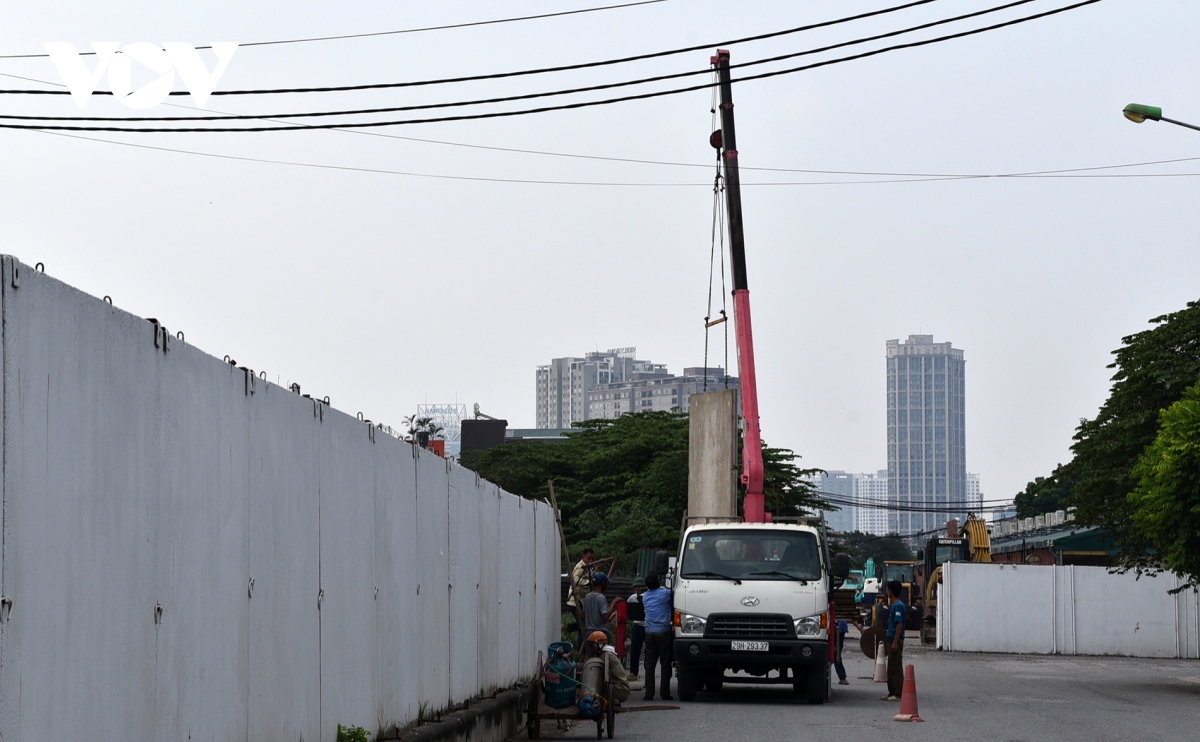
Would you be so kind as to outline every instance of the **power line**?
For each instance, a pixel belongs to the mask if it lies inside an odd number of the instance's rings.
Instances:
[[[795,173],[903,178],[903,180],[780,182],[772,183],[743,183],[743,185],[842,185],[884,183],[899,183],[964,179],[1033,178],[1052,175],[1180,163],[1200,160],[1199,156],[1150,161],[1072,168],[1004,173],[923,173],[880,171],[860,171],[816,169],[740,166],[743,171]],[[406,136],[375,131],[361,131],[350,129],[326,129],[326,131],[480,150],[597,161],[661,166],[712,169],[711,163],[706,164],[607,156],[507,147]],[[1200,173],[1138,173],[1131,177],[1195,177]],[[163,151],[217,157],[222,155],[162,147],[149,147]],[[249,158],[253,161],[274,164],[325,167],[306,163]],[[78,136],[73,138],[112,144],[127,144],[104,139]],[[42,84],[63,86],[58,83],[32,78],[21,78]],[[711,185],[707,183],[677,183],[660,185],[690,186]],[[194,110],[200,109],[168,103],[166,105]],[[555,183],[551,181],[529,181],[513,180],[517,182]],[[605,183],[584,183],[580,185],[605,185]],[[386,173],[407,174],[396,171],[379,171]],[[417,178],[427,174],[412,173]]]
[[[500,178],[476,176],[460,176],[327,164],[250,157],[133,143],[54,131],[45,131],[34,129],[35,133],[50,134],[74,139],[156,151],[246,162],[374,174],[450,180],[520,184],[577,186],[624,187],[710,187],[712,183],[654,182],[563,181],[538,179]],[[781,185],[802,186],[859,185],[926,182],[952,180],[970,180],[982,178],[1034,178],[1051,176],[1006,175],[985,175],[942,178],[917,178],[859,181],[818,181],[779,183],[742,183],[746,187]],[[1143,174],[1133,174],[1128,177],[1149,177],[1200,176],[1200,173],[1166,174],[1147,173]],[[1153,163],[1136,163],[1103,167],[1131,167]],[[1097,175],[1079,177],[1111,177]],[[1190,161],[1200,158],[1182,158]]]
[[[542,92],[430,104],[309,112],[291,112],[264,114],[229,114],[174,117],[122,117],[118,120],[124,122],[179,122],[225,120],[253,120],[283,118],[287,119],[320,117],[364,115],[487,105],[568,95],[627,87],[711,73],[710,68],[630,80]],[[731,66],[738,69],[814,54],[880,40],[997,12],[1028,3],[1035,0],[1015,0],[1006,4],[868,37],[861,38],[817,48],[752,61]],[[113,118],[98,116],[58,116],[0,115],[2,119],[60,121],[107,121]],[[60,94],[70,94],[66,91],[54,91]]]
[[[583,14],[666,2],[668,0],[641,0],[636,2],[533,15],[488,20],[390,31],[266,41],[240,43],[238,47],[250,47],[314,42],[375,37],[484,26]],[[1,59],[46,58],[49,54],[19,54],[17,55],[0,55]],[[95,56],[94,52],[79,52],[79,56]],[[211,49],[211,46],[197,46],[196,49]]]
[[[355,123],[296,125],[269,127],[160,127],[74,126],[0,123],[0,128],[72,131],[104,131],[146,133],[222,133],[292,131],[314,129],[333,129],[370,128],[508,117],[574,109],[661,97],[710,88],[709,83],[679,88],[596,100],[519,110],[401,120]],[[997,24],[920,41],[907,43],[787,69],[741,77],[734,82],[764,79],[818,68],[869,57],[893,51],[919,47],[987,32],[1047,17],[1097,3],[1102,0],[1084,0],[1077,3],[1041,13]]]
[[[230,91],[214,91],[213,95],[233,95],[340,92],[375,89],[423,86],[500,79],[608,66],[669,56],[779,37],[891,13],[934,2],[939,0],[915,0],[908,3],[879,10],[773,32],[719,42],[605,60],[507,72],[418,81],[310,88],[273,89]],[[70,93],[65,91],[0,90],[0,94],[62,95]],[[173,91],[171,95],[187,95],[187,91]]]

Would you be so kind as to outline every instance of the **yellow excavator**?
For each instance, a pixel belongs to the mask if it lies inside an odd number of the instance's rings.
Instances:
[[[985,521],[971,513],[959,534],[957,520],[948,521],[946,534],[932,535],[917,555],[916,582],[922,598],[922,615],[920,627],[922,644],[933,645],[936,641],[936,622],[938,591],[942,581],[944,564],[951,561],[990,562],[990,540]]]

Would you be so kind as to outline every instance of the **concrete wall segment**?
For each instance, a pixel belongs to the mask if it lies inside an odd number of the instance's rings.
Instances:
[[[422,701],[437,709],[511,684],[532,673],[537,647],[557,632],[557,600],[539,601],[542,582],[556,586],[557,558],[543,576],[543,535],[541,512],[548,512],[336,410],[265,382],[172,337],[167,350],[152,324],[4,257],[0,269],[3,483],[0,595],[14,600],[11,616],[0,607],[0,739],[142,739],[331,740],[338,722],[385,730],[414,719]]]
[[[940,646],[952,651],[1185,658],[1200,658],[1200,597],[1194,589],[1170,594],[1181,582],[1167,572],[1154,577],[1112,573],[1101,567],[953,563],[947,564],[939,607],[938,630]]]

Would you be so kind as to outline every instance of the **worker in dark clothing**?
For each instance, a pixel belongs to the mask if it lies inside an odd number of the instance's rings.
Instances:
[[[627,609],[627,622],[631,624],[631,641],[629,667],[631,680],[636,681],[639,675],[641,656],[646,634],[644,610],[641,601],[641,595],[647,590],[645,578],[639,577],[634,580],[633,586],[635,591],[626,601]]]
[[[608,629],[609,622],[616,613],[616,605],[624,600],[618,596],[610,605],[604,594],[608,581],[607,575],[603,572],[596,572],[592,578],[591,585],[591,592],[584,598],[582,611],[584,622],[584,634],[589,635],[596,631],[603,631],[608,637],[611,645],[611,635]]]
[[[645,691],[644,700],[653,700],[655,693],[655,679],[656,665],[661,663],[661,698],[665,701],[673,700],[670,689],[673,635],[671,591],[661,587],[658,574],[652,573],[646,577],[647,591],[640,597],[644,607],[646,624]]]
[[[897,580],[887,582],[886,591],[889,602],[886,639],[887,663],[886,670],[888,693],[882,700],[900,701],[903,689],[903,648],[907,608],[900,596],[903,589],[902,583]]]

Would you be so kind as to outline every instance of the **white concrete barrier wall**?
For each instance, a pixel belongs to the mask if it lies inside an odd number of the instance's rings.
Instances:
[[[951,563],[946,565],[938,603],[938,645],[950,651],[1084,655],[1119,655],[1143,657],[1200,658],[1200,595],[1193,589],[1171,594],[1182,582],[1168,573],[1137,579],[1133,573],[1114,574],[1102,567]]]
[[[537,650],[560,636],[556,596],[560,567],[554,517],[548,506],[514,497],[469,472],[321,404],[259,379],[171,337],[165,352],[153,325],[4,257],[0,282],[3,322],[0,362],[3,368],[3,540],[0,569],[0,739],[111,739],[333,740],[337,723],[382,729],[414,720],[422,706],[434,710],[494,691],[534,674]]]

